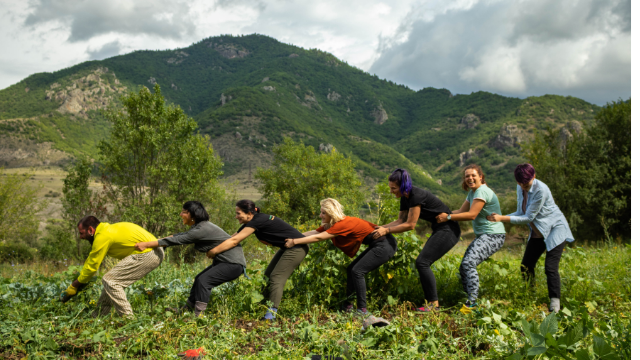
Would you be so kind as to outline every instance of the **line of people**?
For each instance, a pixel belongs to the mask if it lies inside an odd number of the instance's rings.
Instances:
[[[233,236],[209,221],[209,216],[201,203],[196,201],[186,201],[180,214],[184,224],[190,226],[189,231],[158,239],[136,224],[123,222],[114,224],[103,223],[93,216],[86,216],[77,223],[80,238],[88,240],[93,246],[79,277],[61,294],[61,301],[66,302],[85,287],[107,255],[122,260],[102,277],[103,290],[93,316],[106,315],[114,308],[121,316],[132,316],[133,312],[123,290],[163,263],[165,247],[194,244],[196,250],[205,253],[213,262],[196,276],[189,295],[182,307],[173,309],[177,312],[191,311],[196,317],[206,310],[213,288],[246,274],[246,264],[241,242],[253,233],[260,242],[279,248],[263,274],[269,279],[262,294],[271,304],[263,319],[271,320],[276,317],[286,282],[309,252],[309,244],[330,239],[335,246],[352,259],[364,244],[367,248],[348,265],[346,284],[348,299],[343,306],[343,311],[352,311],[366,318],[365,325],[383,326],[389,323],[370,314],[367,309],[366,288],[366,275],[390,260],[398,250],[398,243],[393,235],[413,230],[419,218],[431,222],[432,233],[416,260],[416,265],[424,295],[424,306],[416,308],[416,312],[425,313],[439,310],[436,279],[431,266],[458,243],[461,233],[458,221],[472,221],[475,238],[467,248],[460,265],[460,277],[467,299],[460,311],[466,315],[476,308],[480,284],[477,266],[499,250],[504,244],[506,236],[504,222],[528,225],[530,232],[521,266],[523,278],[530,283],[535,280],[535,264],[546,251],[545,269],[550,300],[549,310],[557,312],[560,308],[560,285],[559,264],[565,244],[574,240],[565,217],[555,203],[548,187],[535,177],[535,170],[531,164],[520,164],[514,171],[517,188],[517,211],[508,215],[502,215],[498,196],[488,187],[481,167],[472,164],[464,168],[462,186],[468,195],[458,210],[451,211],[439,198],[427,190],[413,186],[409,172],[397,168],[388,178],[390,192],[401,200],[398,220],[380,226],[358,218],[345,215],[341,204],[331,197],[320,202],[321,227],[303,234],[277,216],[262,213],[251,199],[236,202],[235,215],[241,226]]]

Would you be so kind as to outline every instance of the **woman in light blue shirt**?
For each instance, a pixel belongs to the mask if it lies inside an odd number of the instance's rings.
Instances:
[[[530,229],[529,237],[521,265],[521,270],[526,281],[533,281],[535,274],[535,266],[542,254],[546,251],[545,269],[550,300],[549,310],[557,312],[560,310],[560,294],[561,284],[559,272],[559,264],[566,242],[572,242],[574,239],[566,219],[554,200],[548,186],[535,178],[535,168],[530,164],[526,163],[517,166],[514,173],[517,184],[517,211],[508,215],[492,214],[487,218],[493,222],[509,222],[513,224],[528,224]]]
[[[460,310],[464,314],[468,314],[477,306],[476,302],[479,290],[479,276],[476,268],[481,263],[486,260],[503,246],[506,238],[504,224],[487,221],[487,216],[493,213],[501,214],[500,205],[498,197],[486,184],[484,175],[480,166],[473,164],[464,168],[462,187],[469,194],[459,210],[452,211],[451,214],[441,213],[436,218],[439,223],[450,220],[457,221],[472,221],[474,232],[476,237],[468,247],[466,251],[460,266],[460,274],[463,287],[468,296],[468,300]]]

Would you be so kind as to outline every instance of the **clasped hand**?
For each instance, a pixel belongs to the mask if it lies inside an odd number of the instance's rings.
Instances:
[[[289,238],[287,239],[286,240],[285,247],[288,248],[290,248],[296,245],[294,242],[294,239],[290,238]]]
[[[449,215],[446,213],[441,213],[435,217],[438,223],[442,223],[448,221],[447,216]]]
[[[502,216],[496,213],[492,213],[491,215],[487,216],[487,220],[491,221],[492,222],[500,222]]]
[[[390,233],[390,229],[382,226],[376,226],[374,231],[372,232],[374,240],[380,238],[378,237],[384,236]]]
[[[139,242],[134,245],[134,248],[138,251],[143,251],[147,249],[146,243],[144,242]]]

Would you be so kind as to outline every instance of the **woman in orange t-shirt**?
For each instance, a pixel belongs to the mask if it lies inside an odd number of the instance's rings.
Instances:
[[[317,229],[304,233],[305,238],[287,239],[286,248],[301,244],[308,244],[324,240],[331,239],[334,245],[344,252],[349,257],[354,257],[363,243],[369,246],[347,267],[347,296],[351,297],[355,292],[357,299],[357,312],[363,315],[368,315],[366,307],[366,284],[364,276],[368,273],[376,269],[393,257],[397,250],[396,239],[391,235],[386,235],[374,240],[371,234],[375,229],[376,225],[361,219],[344,215],[341,204],[335,199],[327,198],[320,202],[321,208],[320,217],[323,225]],[[353,310],[353,305],[348,302],[343,307],[345,311]]]

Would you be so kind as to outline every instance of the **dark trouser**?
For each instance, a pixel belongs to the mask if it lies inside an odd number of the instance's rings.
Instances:
[[[397,250],[396,238],[389,234],[384,237],[372,241],[366,250],[357,257],[347,268],[347,296],[352,296],[354,292],[357,297],[357,308],[366,308],[367,304],[366,297],[366,283],[364,275],[376,269],[393,257]]]
[[[561,281],[559,273],[559,265],[566,241],[547,252],[545,263],[545,271],[547,278],[548,292],[550,298],[560,298],[561,286]],[[535,280],[535,267],[538,260],[546,250],[546,245],[543,238],[531,238],[528,242],[521,264],[521,269],[524,280],[533,283]]]
[[[419,275],[425,298],[428,302],[438,301],[436,282],[435,277],[431,269],[431,265],[445,255],[451,249],[456,245],[459,240],[459,231],[457,236],[454,231],[448,229],[437,230],[429,237],[415,263]]]
[[[243,274],[243,266],[239,264],[235,264],[220,262],[219,263],[215,263],[206,268],[196,276],[190,292],[188,300],[192,305],[197,302],[208,303],[211,295],[211,289],[222,284],[236,279]]]
[[[288,279],[306,256],[309,250],[308,245],[304,244],[288,249],[280,249],[275,255],[265,271],[265,276],[269,279],[268,284],[263,291],[263,296],[273,303],[273,307],[278,308],[281,301],[285,285]]]

